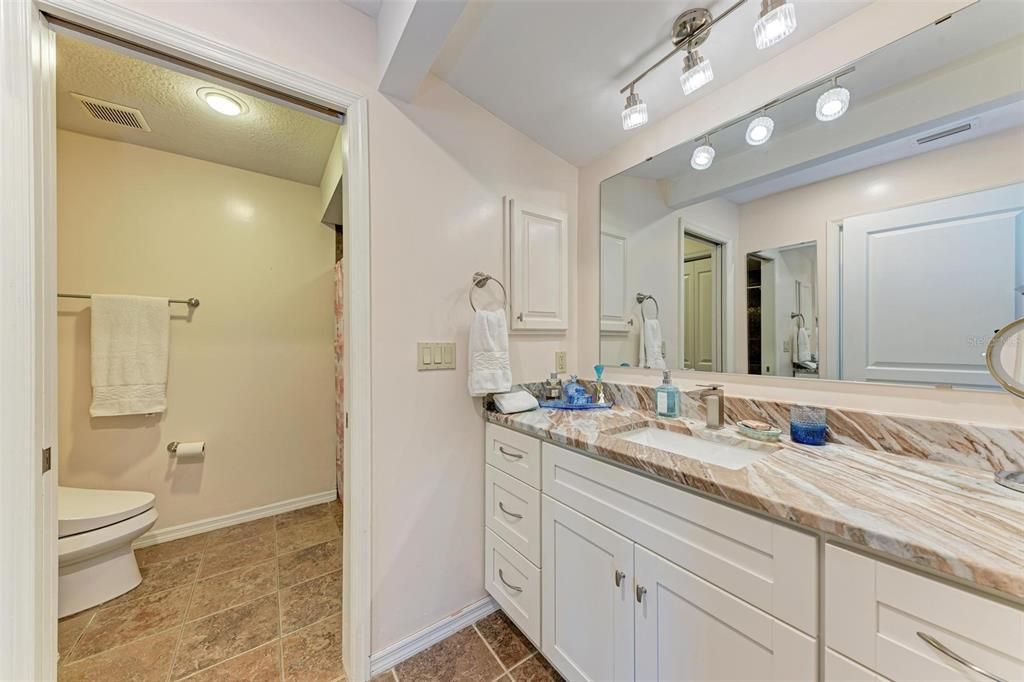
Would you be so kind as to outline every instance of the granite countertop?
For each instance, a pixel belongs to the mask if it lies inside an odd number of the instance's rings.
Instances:
[[[771,516],[836,536],[853,544],[994,590],[1018,601],[1024,600],[1024,495],[997,485],[989,472],[831,443],[821,447],[800,445],[783,436],[778,450],[738,470],[728,469],[617,438],[613,432],[632,429],[652,420],[671,430],[694,433],[712,440],[724,438],[758,444],[730,427],[710,432],[703,423],[686,418],[662,419],[647,411],[617,405],[607,410],[569,411],[546,409],[511,415],[486,411],[488,421],[623,465]]]

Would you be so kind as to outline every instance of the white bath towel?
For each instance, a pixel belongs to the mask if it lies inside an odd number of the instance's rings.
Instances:
[[[91,307],[91,369],[93,396],[90,412],[92,417],[157,413],[166,411],[166,389],[168,369],[169,317],[168,299],[136,296],[93,295]]]
[[[470,328],[469,344],[468,383],[470,396],[481,396],[491,393],[504,393],[511,389],[511,370],[508,350],[509,346],[506,316],[504,310],[492,311],[481,310],[476,312]]]
[[[640,341],[639,366],[644,368],[665,369],[666,365],[662,352],[662,333],[659,320],[655,319],[645,320],[641,326]]]
[[[810,362],[812,359],[810,348],[809,336],[806,328],[801,326],[795,331],[794,348],[795,352],[794,357],[794,362]]]

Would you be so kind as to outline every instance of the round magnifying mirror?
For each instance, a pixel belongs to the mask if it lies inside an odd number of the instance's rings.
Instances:
[[[1024,318],[1020,318],[999,330],[989,342],[986,353],[986,360],[989,371],[999,384],[1015,395],[1024,398]]]

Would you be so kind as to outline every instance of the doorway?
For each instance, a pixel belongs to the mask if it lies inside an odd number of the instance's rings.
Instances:
[[[56,327],[55,198],[54,33],[41,8],[53,19],[87,26],[139,47],[146,54],[174,55],[192,66],[215,63],[226,81],[257,84],[252,90],[275,90],[286,100],[307,101],[348,113],[349,137],[345,191],[347,208],[346,253],[351,261],[346,268],[347,390],[347,452],[361,455],[345,457],[345,485],[348,490],[345,520],[346,536],[344,660],[351,679],[365,679],[369,655],[369,280],[369,211],[366,103],[360,96],[127,9],[50,0],[33,3],[3,3],[2,65],[13,87],[2,103],[6,131],[18,132],[22,141],[4,136],[2,219],[6,228],[1,238],[6,273],[18,273],[33,286],[19,286],[15,296],[0,296],[0,312],[15,328],[5,332],[4,376],[12,378],[1,387],[5,404],[14,400],[26,406],[24,414],[5,413],[2,457],[5,473],[3,517],[16,521],[22,530],[15,534],[13,523],[3,523],[4,556],[18,555],[21,561],[5,574],[0,594],[8,624],[20,634],[13,638],[3,626],[0,677],[50,679],[56,677],[56,561],[56,519],[56,462],[58,455],[55,431]],[[38,458],[26,459],[26,450],[43,454],[43,468]],[[15,177],[23,178],[19,187],[5,181]]]
[[[682,340],[680,366],[686,369],[710,372],[723,372],[723,338],[723,295],[725,288],[723,284],[723,244],[709,238],[681,228],[682,255],[681,280],[683,310],[680,318],[682,322],[679,336]]]

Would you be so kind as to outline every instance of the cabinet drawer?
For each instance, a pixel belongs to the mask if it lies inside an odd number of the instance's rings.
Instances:
[[[502,539],[537,566],[541,566],[540,535],[540,492],[494,467],[487,464],[485,476],[485,525]]]
[[[540,570],[521,555],[489,529],[485,529],[485,586],[488,592],[498,603],[506,614],[529,639],[539,648],[541,629],[541,579]]]
[[[825,648],[825,671],[824,678],[825,682],[887,682],[883,677],[831,649]]]
[[[537,439],[500,426],[488,423],[485,428],[486,452],[487,463],[535,488],[540,488],[540,462],[541,442]]]
[[[899,682],[906,680],[979,680],[983,678],[927,642],[920,633],[987,672],[1007,680],[1024,680],[1024,610],[914,572],[896,567],[830,544],[826,549],[826,645],[884,677]]]
[[[817,536],[804,533],[577,453],[544,442],[542,464],[544,493],[640,544],[677,565],[808,634],[817,637]]]

